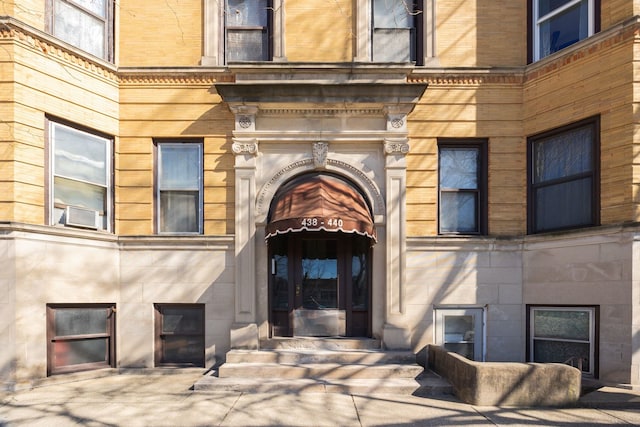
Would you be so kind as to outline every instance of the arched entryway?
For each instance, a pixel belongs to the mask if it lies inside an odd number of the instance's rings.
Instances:
[[[299,176],[284,184],[276,193],[271,204],[266,230],[266,237],[269,249],[269,318],[271,336],[371,336],[371,248],[376,239],[371,210],[363,194],[349,181],[339,176],[326,173],[311,173]]]

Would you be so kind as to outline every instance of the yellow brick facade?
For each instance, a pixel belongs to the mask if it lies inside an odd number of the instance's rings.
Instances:
[[[634,93],[629,90],[634,80],[635,26],[622,27],[602,40],[554,60],[522,68],[526,62],[526,3],[496,2],[482,8],[460,1],[437,1],[437,58],[442,67],[502,67],[500,73],[443,75],[416,71],[414,78],[430,85],[410,117],[411,152],[407,158],[407,227],[409,236],[437,235],[437,138],[489,138],[489,234],[517,236],[526,232],[526,137],[597,114],[601,116],[602,141],[601,216],[603,225],[637,220],[638,216],[638,174],[630,173],[635,146],[628,143],[634,133],[633,111]],[[44,117],[49,114],[115,137],[115,231],[119,234],[150,234],[154,231],[153,138],[202,138],[205,148],[205,234],[233,234],[233,157],[230,152],[232,115],[215,93],[216,72],[201,78],[185,77],[180,81],[167,74],[155,78],[127,72],[127,67],[198,67],[202,52],[202,1],[166,2],[152,9],[127,0],[116,5],[118,35],[117,62],[121,72],[80,62],[59,48],[25,35],[3,38],[3,81],[15,104],[4,104],[6,121],[3,152],[3,213],[11,220],[45,224]],[[295,62],[348,62],[354,57],[355,2],[344,0],[335,3],[292,1],[284,5],[286,59]],[[43,2],[25,2],[20,6],[3,5],[18,19],[43,31],[46,26]],[[602,29],[619,24],[633,12],[628,1],[602,1]],[[502,22],[499,33],[493,23]],[[16,190],[24,197],[13,197]]]
[[[170,0],[151,6],[146,3],[133,0],[116,1],[116,13],[118,17],[119,33],[117,38],[118,44],[117,54],[119,66],[134,66],[138,67],[151,66],[190,66],[198,64],[202,55],[202,0]]]
[[[321,0],[293,0],[286,3],[285,19],[286,33],[285,40],[287,60],[295,62],[350,62],[353,57],[354,30],[353,15],[354,2],[349,0],[340,0],[329,2]]]

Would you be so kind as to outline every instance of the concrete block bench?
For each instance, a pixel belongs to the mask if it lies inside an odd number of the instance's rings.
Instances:
[[[576,403],[580,397],[581,387],[581,372],[577,369],[567,365],[555,363],[480,362],[473,361],[437,346],[429,345],[427,351],[427,362],[430,369],[447,379],[451,384],[457,397],[466,403],[482,406],[517,406],[522,407],[545,406],[564,406]]]

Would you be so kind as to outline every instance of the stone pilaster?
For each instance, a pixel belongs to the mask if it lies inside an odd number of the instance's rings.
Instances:
[[[385,168],[386,202],[387,207],[386,230],[387,269],[386,274],[386,320],[383,329],[383,340],[386,347],[392,349],[410,349],[410,332],[405,318],[406,312],[405,292],[406,274],[405,268],[406,264],[406,162],[406,155],[409,151],[408,138],[403,137],[397,138],[388,138],[384,140]],[[403,127],[405,118],[389,116],[390,126]]]
[[[258,144],[255,139],[247,138],[234,138],[232,148],[235,158],[235,204],[236,208],[235,225],[235,322],[231,329],[231,348],[258,349],[258,331],[256,321],[256,282],[255,259],[255,237],[256,229],[255,225],[256,169],[256,156],[258,152]],[[251,127],[254,120],[252,115],[236,115],[236,126],[242,128],[248,123]]]

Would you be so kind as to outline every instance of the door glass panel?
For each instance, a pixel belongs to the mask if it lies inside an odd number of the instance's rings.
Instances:
[[[368,263],[369,243],[368,239],[358,239],[354,241],[352,259],[352,308],[360,310],[367,309],[368,305],[368,271],[369,267]]]
[[[337,262],[337,240],[302,240],[302,257],[301,261],[302,271],[302,281],[301,285],[302,301],[303,308],[308,309],[323,309],[338,308],[338,285]]]
[[[457,353],[471,360],[479,361],[483,361],[483,310],[480,308],[441,308],[436,310],[436,344],[441,346],[449,351]]]
[[[277,310],[287,310],[289,306],[289,282],[288,278],[289,268],[289,259],[287,255],[287,249],[286,240],[282,239],[273,239],[272,266],[272,274],[273,274],[271,295],[272,299],[272,309]]]
[[[444,346],[447,350],[455,352],[474,361],[474,316],[470,315],[446,315],[444,318]]]

